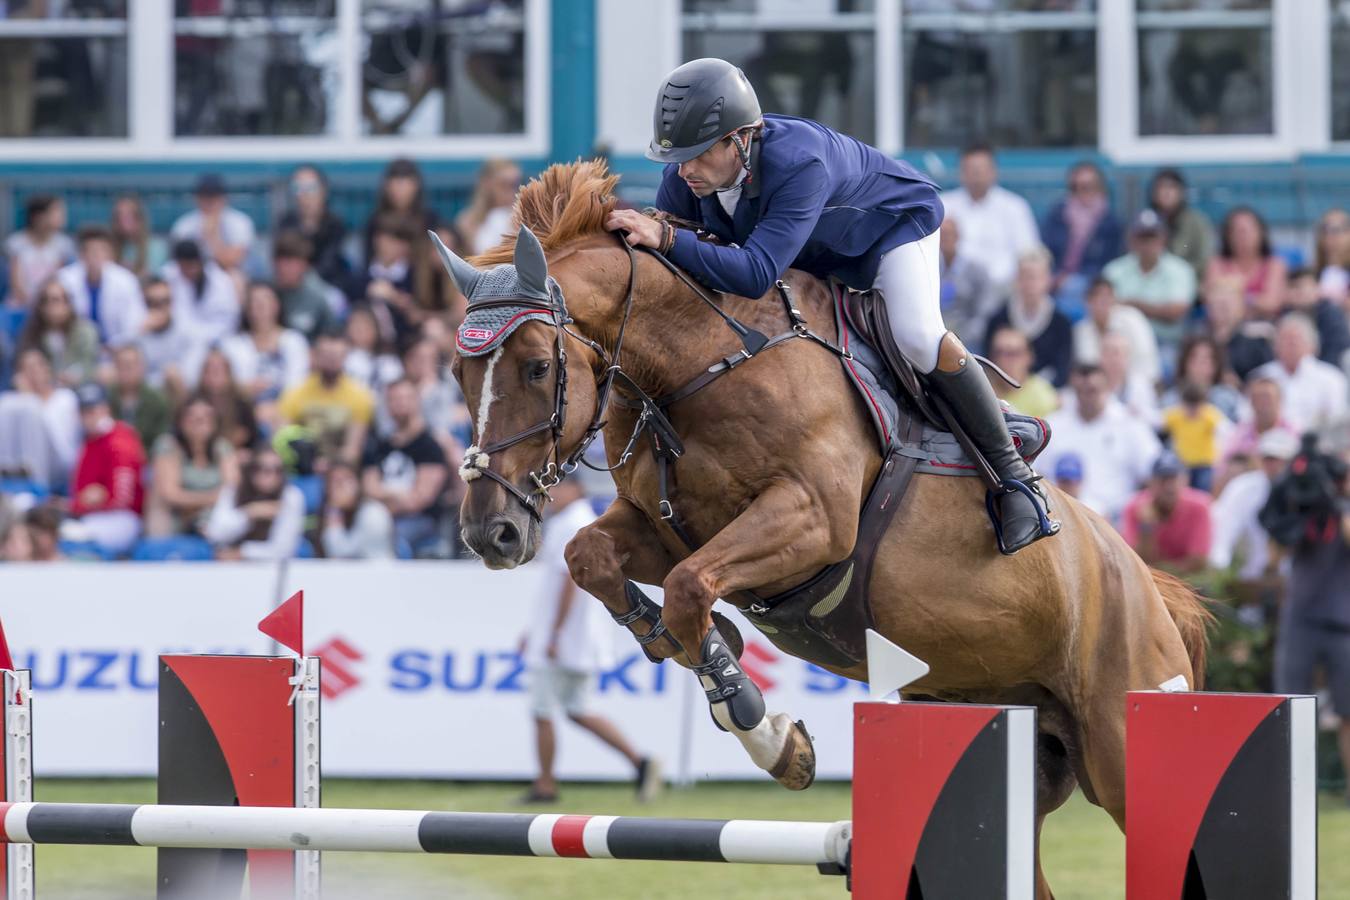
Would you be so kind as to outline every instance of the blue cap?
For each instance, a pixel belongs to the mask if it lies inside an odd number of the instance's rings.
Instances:
[[[1057,462],[1054,472],[1054,480],[1058,482],[1081,481],[1083,477],[1083,464],[1081,458],[1076,454],[1071,453],[1063,455]]]
[[[79,386],[76,392],[79,407],[83,409],[108,402],[108,394],[102,385],[96,382],[88,382]]]
[[[1152,476],[1156,478],[1165,478],[1172,477],[1182,474],[1186,468],[1174,451],[1164,449],[1155,462],[1152,469]]]

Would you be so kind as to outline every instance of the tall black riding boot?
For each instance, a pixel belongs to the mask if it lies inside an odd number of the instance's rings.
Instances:
[[[994,518],[1001,552],[1010,555],[1038,540],[1056,534],[1060,524],[1048,518],[1048,505],[1031,468],[1015,449],[999,402],[982,367],[950,331],[940,345],[938,365],[927,377],[928,383],[949,406],[958,421],[1008,489],[992,496],[991,514]]]

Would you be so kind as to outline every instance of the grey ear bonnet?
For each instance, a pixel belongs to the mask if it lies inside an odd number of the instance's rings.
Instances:
[[[495,299],[521,299],[520,304],[495,306],[469,311],[457,331],[456,346],[463,357],[485,356],[500,347],[511,334],[525,322],[533,320],[554,324],[555,309],[565,312],[562,293],[555,279],[547,274],[547,262],[541,245],[529,229],[522,226],[518,235],[515,251],[515,264],[502,264],[485,271],[478,270],[453,252],[432,232],[431,237],[445,265],[470,304]]]

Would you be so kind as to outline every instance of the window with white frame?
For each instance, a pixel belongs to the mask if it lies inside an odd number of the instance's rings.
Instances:
[[[1330,11],[1330,72],[1331,140],[1339,142],[1350,141],[1350,0],[1328,0]]]
[[[0,3],[0,138],[120,138],[128,133],[127,0],[10,0]]]
[[[1097,141],[1098,100],[1097,45],[1097,0],[904,0],[903,13],[905,144],[909,147],[956,147],[975,141],[990,141],[1001,147],[1093,146]]]
[[[870,143],[876,140],[876,29],[874,0],[684,0],[682,23],[682,60],[717,56],[740,66],[754,85],[764,111],[815,119]]]
[[[174,27],[174,133],[179,136],[291,136],[331,134],[336,120],[338,54],[335,0],[176,0]]]
[[[240,159],[382,158],[401,153],[426,157],[479,158],[495,154],[534,155],[548,152],[550,0],[134,0],[0,0],[0,159],[26,159],[36,152],[74,159],[129,158],[213,158],[224,155]]]
[[[1138,132],[1139,136],[1274,135],[1273,15],[1270,0],[1136,0],[1136,20],[1138,47]]]
[[[430,136],[462,134],[510,134],[525,131],[526,71],[524,0],[446,3],[441,0],[362,0],[361,128],[365,134]]]

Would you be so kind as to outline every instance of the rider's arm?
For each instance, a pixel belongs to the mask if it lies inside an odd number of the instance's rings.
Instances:
[[[691,231],[679,230],[669,256],[672,261],[717,290],[754,298],[763,297],[796,258],[816,225],[827,198],[827,175],[823,161],[813,159],[786,178],[783,184],[766,202],[764,213],[743,247],[720,246],[699,241]]]

